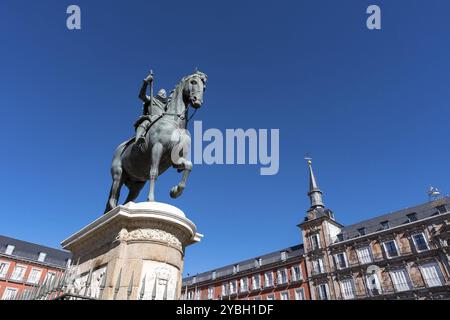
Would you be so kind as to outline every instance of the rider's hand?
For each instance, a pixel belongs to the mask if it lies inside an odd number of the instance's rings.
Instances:
[[[153,81],[153,76],[154,75],[150,74],[143,80],[148,83],[149,83]]]

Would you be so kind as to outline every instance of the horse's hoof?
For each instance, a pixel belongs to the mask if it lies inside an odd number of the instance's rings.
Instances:
[[[171,189],[170,194],[171,198],[175,198],[174,199],[180,196],[182,192],[183,189],[179,188],[178,186],[175,186]]]

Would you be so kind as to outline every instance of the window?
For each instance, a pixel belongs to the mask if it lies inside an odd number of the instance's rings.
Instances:
[[[292,281],[298,281],[302,279],[302,275],[300,265],[296,265],[291,268],[291,277]]]
[[[280,285],[287,284],[288,280],[287,269],[283,268],[285,269],[279,269],[277,272],[277,284]]]
[[[194,290],[193,292],[192,290],[188,292],[187,300],[188,299],[189,300],[193,300],[194,294]]]
[[[305,296],[304,289],[302,288],[300,288],[295,290],[295,300],[305,300]]]
[[[281,254],[281,260],[284,261],[287,259],[287,252],[286,251],[282,251]]]
[[[413,241],[418,252],[421,252],[429,249],[427,242],[423,233],[419,233],[412,236],[413,240]]]
[[[329,295],[328,284],[320,284],[318,288],[318,293],[320,301],[321,300],[327,300],[329,299]]]
[[[360,264],[367,264],[372,262],[372,254],[370,246],[365,246],[367,247],[356,248],[357,254]]]
[[[14,245],[7,245],[5,252],[6,255],[12,255],[13,251],[14,251],[15,247]]]
[[[233,268],[233,272],[234,274],[239,272],[239,265],[237,264],[238,265],[234,265]]]
[[[16,265],[16,266],[11,276],[12,281],[13,280],[20,281],[23,279],[26,269],[26,267],[24,266]]]
[[[7,274],[10,264],[9,262],[4,261],[0,261],[0,278],[5,278]]]
[[[443,282],[442,279],[442,275],[439,268],[438,264],[436,262],[432,262],[420,266],[421,272],[425,281],[426,285],[429,287],[441,286]]]
[[[254,275],[252,278],[252,289],[255,290],[260,289],[260,278],[259,273],[258,275]]]
[[[261,297],[259,296],[257,296],[253,299],[256,300],[261,300]]]
[[[212,271],[212,277],[211,275],[213,281],[214,280],[215,280],[217,276],[217,272],[216,271]]]
[[[322,257],[318,259],[313,261],[313,270],[315,274],[319,274],[324,272],[324,269]]]
[[[192,284],[194,284],[198,281],[196,281],[196,277],[195,275],[192,279]]]
[[[315,235],[310,236],[310,238],[312,250],[315,250],[320,248],[320,239],[318,234],[313,234]]]
[[[234,280],[230,281],[230,294],[236,294],[237,292],[237,280]]]
[[[446,213],[447,211],[447,209],[445,205],[439,205],[441,206],[437,206],[436,208],[440,214]]]
[[[39,254],[38,261],[40,262],[44,262],[47,254],[43,252],[42,252],[40,253]]]
[[[281,292],[280,296],[281,300],[289,300],[289,293],[288,291],[284,291],[282,292]]]
[[[262,266],[262,258],[259,258],[255,259],[255,267],[258,268]]]
[[[353,299],[355,298],[354,285],[353,279],[344,279],[346,280],[342,280],[340,284],[341,290],[342,298],[347,299]]]
[[[56,275],[56,273],[52,272],[47,272],[46,277],[44,281],[45,282],[46,280],[47,284],[48,284],[52,282]],[[196,281],[196,277],[193,278],[193,283],[197,282]]]
[[[269,300],[275,300],[275,295],[273,294],[269,294],[266,299]]]
[[[347,267],[347,263],[346,254],[343,252],[335,255],[336,262],[339,269],[342,269]]]
[[[248,290],[248,278],[241,278],[240,281],[240,292],[247,292]]]
[[[413,222],[418,220],[417,217],[416,213],[409,213],[411,214],[407,214],[408,222]]]
[[[404,269],[398,269],[400,270],[391,271],[390,273],[393,284],[396,291],[405,291],[410,289],[410,285],[409,278],[407,271]]]
[[[30,289],[24,289],[23,294],[23,300],[28,300],[30,299],[32,290]]]
[[[17,294],[18,290],[14,288],[6,288],[3,295],[2,300],[11,300],[15,299],[15,298]]]
[[[273,273],[271,272],[266,272],[264,275],[264,287],[272,287],[274,285],[273,280]]]
[[[33,268],[30,273],[27,280],[28,283],[37,284],[38,284],[42,271],[43,270]]]
[[[72,260],[69,258],[68,260],[67,258],[66,268],[69,268],[71,265]]]
[[[358,229],[357,230],[360,236],[362,236],[366,235],[366,229],[367,228],[363,227]]]
[[[196,287],[195,289],[194,298],[196,300],[200,300],[200,288]]]
[[[344,235],[341,233],[337,235],[337,239],[340,243],[340,241],[344,241]]]
[[[388,258],[391,258],[399,256],[399,255],[396,243],[394,240],[389,240],[391,241],[384,242],[383,244],[386,254]]]
[[[230,295],[229,294],[229,283],[223,283],[222,286],[222,294],[221,292],[222,296]]]
[[[382,228],[382,230],[390,229],[389,228],[389,221],[384,221],[380,223]]]
[[[380,282],[378,276],[374,271],[372,274],[368,275],[366,275],[367,286],[369,293],[370,296],[374,296],[379,295],[382,293],[381,283]]]
[[[214,286],[209,286],[208,289],[208,299],[210,300],[214,299]]]

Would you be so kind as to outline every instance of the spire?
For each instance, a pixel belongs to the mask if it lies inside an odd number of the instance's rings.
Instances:
[[[309,170],[309,179],[310,185],[308,195],[310,197],[311,205],[311,209],[316,209],[314,208],[320,207],[324,208],[324,204],[322,198],[322,192],[319,188],[312,168],[312,159],[310,158],[306,158],[308,164]]]

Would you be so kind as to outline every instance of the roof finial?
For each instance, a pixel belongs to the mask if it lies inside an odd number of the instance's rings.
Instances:
[[[324,207],[324,204],[322,198],[322,192],[319,188],[312,167],[312,158],[307,155],[309,154],[305,155],[305,161],[306,159],[308,164],[309,170],[309,185],[310,183],[308,195],[310,198],[311,204],[311,208]]]

